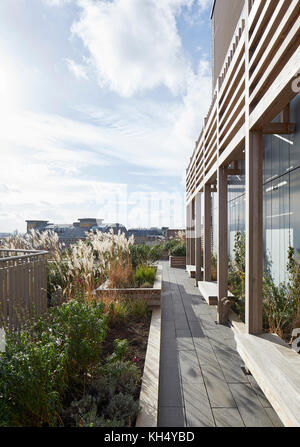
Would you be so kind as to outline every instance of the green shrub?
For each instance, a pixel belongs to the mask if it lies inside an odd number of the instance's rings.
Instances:
[[[139,266],[142,265],[146,265],[150,263],[151,263],[150,254],[151,248],[149,245],[143,244],[136,244],[138,245],[133,245],[130,247],[130,251],[132,263],[133,268],[135,269]]]
[[[113,396],[108,405],[106,411],[106,415],[110,418],[115,418],[126,426],[130,426],[135,419],[138,413],[139,406],[139,402],[134,400],[134,398],[129,394],[124,394],[120,393]]]
[[[139,244],[130,246],[130,251],[131,255],[132,265],[134,269],[141,265],[148,265],[152,264],[160,259],[162,255],[163,250],[163,246],[160,244],[156,244],[152,246],[145,244]]]
[[[124,361],[118,360],[114,362],[109,362],[99,369],[100,375],[106,379],[106,383],[109,383],[110,395],[118,393],[129,394],[135,394],[141,377],[140,372],[138,368],[135,364],[130,361]],[[101,380],[101,381],[97,383],[98,389],[98,395],[101,387],[105,386],[105,381]]]
[[[157,262],[161,257],[163,252],[163,247],[161,244],[157,244],[152,246],[151,245],[150,253],[149,251],[150,262],[153,263]]]
[[[109,359],[110,362],[118,360],[122,360],[125,358],[129,351],[129,344],[127,339],[115,339],[113,343],[113,348],[114,350]]]
[[[129,299],[129,303],[127,313],[129,319],[135,321],[135,320],[139,321],[143,320],[148,317],[149,312],[149,308],[147,302],[142,299]]]
[[[86,395],[82,398],[73,402],[64,414],[67,417],[71,418],[77,426],[87,426],[110,427],[127,426],[131,425],[136,417],[138,410],[138,398],[137,393],[140,381],[140,372],[136,365],[131,362],[126,362],[117,360],[112,362],[110,357],[107,362],[98,369],[98,378],[92,382]]]
[[[169,239],[165,241],[164,246],[164,250],[167,250],[169,253],[170,255],[170,250],[175,247],[179,243],[178,239],[174,238],[173,239]]]
[[[239,315],[244,322],[245,320],[245,232],[236,232],[234,240],[234,246],[233,250],[234,254],[233,260],[229,260],[229,264],[228,279],[231,292],[234,296],[234,309]]]
[[[264,327],[270,331],[276,333],[283,338],[289,339],[292,330],[295,326],[297,318],[300,312],[300,281],[299,266],[295,259],[294,248],[289,247],[287,269],[288,277],[287,281],[276,286],[268,268],[264,275],[263,290],[263,315]]]
[[[174,246],[170,249],[169,254],[172,256],[186,256],[186,244],[184,243],[178,243],[178,244]]]
[[[55,339],[56,343],[61,345],[61,351],[65,352],[68,360],[66,366],[68,375],[74,379],[80,379],[81,375],[87,375],[89,371],[99,360],[101,352],[101,345],[106,336],[108,321],[108,315],[104,313],[105,303],[98,304],[95,300],[90,304],[75,300],[71,300],[58,307],[54,307],[49,313],[47,320],[39,319],[34,331],[38,331],[38,335],[46,342],[50,339]]]
[[[61,410],[65,391],[73,382],[81,384],[93,370],[100,361],[101,345],[106,335],[108,315],[104,314],[104,305],[95,302],[91,304],[75,301],[71,301],[59,307],[52,308],[46,316],[28,322],[26,326],[20,331],[6,334],[6,351],[0,354],[0,425],[23,426],[39,426],[46,424],[51,426],[60,424],[59,414]]]
[[[263,297],[263,324],[265,330],[278,334],[280,337],[288,339],[300,313],[300,281],[299,266],[295,259],[294,249],[289,246],[287,269],[288,277],[287,281],[276,285],[272,277],[270,268],[271,262],[267,256],[265,256],[265,271],[263,275],[263,287],[262,291]],[[234,250],[234,258],[229,263],[229,285],[234,297],[234,309],[240,316],[244,322],[245,316],[245,233],[237,232],[235,236]]]
[[[136,270],[135,277],[135,281],[140,285],[146,282],[148,282],[153,284],[155,280],[156,276],[156,269],[155,267],[151,267],[144,265],[140,265]]]
[[[41,341],[34,342],[31,335],[27,330],[6,334],[6,351],[0,354],[0,426],[40,426],[44,424],[52,426],[57,425],[59,418],[59,412],[62,407],[62,396],[66,388],[66,380],[65,367],[67,360],[66,353],[62,351],[53,338],[47,342]]]

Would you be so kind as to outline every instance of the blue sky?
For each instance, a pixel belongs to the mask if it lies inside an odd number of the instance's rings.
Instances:
[[[0,109],[1,129],[0,136],[1,152],[0,175],[0,231],[25,230],[25,218],[48,219],[57,223],[70,223],[80,217],[93,217],[104,218],[106,222],[118,221],[128,226],[158,226],[183,227],[185,218],[184,199],[185,170],[211,99],[211,43],[210,0],[0,0]]]

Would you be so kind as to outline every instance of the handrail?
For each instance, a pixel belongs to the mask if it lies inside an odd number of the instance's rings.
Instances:
[[[12,260],[22,259],[24,258],[35,257],[41,255],[45,255],[49,253],[48,251],[42,250],[34,250],[8,249],[0,249],[0,252],[21,252],[23,253],[23,255],[20,254],[19,256],[8,256],[0,257],[0,262],[4,262]]]

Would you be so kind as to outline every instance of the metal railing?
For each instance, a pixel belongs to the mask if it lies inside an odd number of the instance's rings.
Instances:
[[[36,314],[39,315],[46,311],[47,307],[47,251],[33,250],[5,249],[0,249],[0,327],[3,326],[9,329],[18,329],[24,321]]]

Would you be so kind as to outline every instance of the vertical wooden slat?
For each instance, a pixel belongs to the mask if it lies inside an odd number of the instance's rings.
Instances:
[[[25,302],[25,317],[27,318],[29,311],[30,290],[29,279],[29,275],[28,271],[29,267],[28,259],[26,256],[23,261],[24,275],[24,282]]]
[[[190,214],[191,228],[191,258],[190,265],[195,265],[195,214],[194,216],[195,208],[195,200],[194,198],[191,202]]]
[[[258,131],[254,132],[250,131],[246,141],[246,240],[246,264],[245,287],[245,317],[246,329],[249,334],[257,334],[262,333],[262,287],[263,265],[263,229],[262,182],[263,144],[262,133]]]
[[[246,249],[245,256],[246,260],[245,271],[245,321],[247,334],[258,334],[262,332],[262,286],[263,264],[263,196],[262,192],[263,178],[262,172],[263,160],[263,137],[261,131],[250,131],[250,115],[251,111],[249,98],[250,96],[250,83],[249,64],[251,56],[249,46],[249,9],[246,15],[245,30],[245,126],[246,130],[245,135],[245,210]]]
[[[47,307],[47,286],[46,255],[41,253],[37,253],[33,256],[28,256],[29,252],[24,251],[8,250],[6,251],[2,250],[0,260],[0,312],[1,316],[0,323],[0,327],[6,324],[11,329],[18,329],[24,321],[35,313],[39,315],[46,311]]]
[[[227,280],[228,258],[228,214],[227,181],[227,176],[225,166],[221,166],[218,168],[217,179],[217,189],[218,211],[218,246],[217,267],[218,289],[218,323],[222,324],[226,322],[223,310],[222,298],[227,297],[228,285]]]
[[[205,184],[204,187],[204,281],[211,281],[211,184]]]
[[[198,285],[198,281],[200,281],[201,277],[201,269],[202,265],[201,260],[201,192],[198,192],[195,197],[195,268],[196,266],[195,279],[196,285]]]
[[[186,218],[187,222],[186,227],[186,264],[189,265],[191,264],[191,250],[190,227],[190,208],[191,204],[189,203],[186,207]]]

